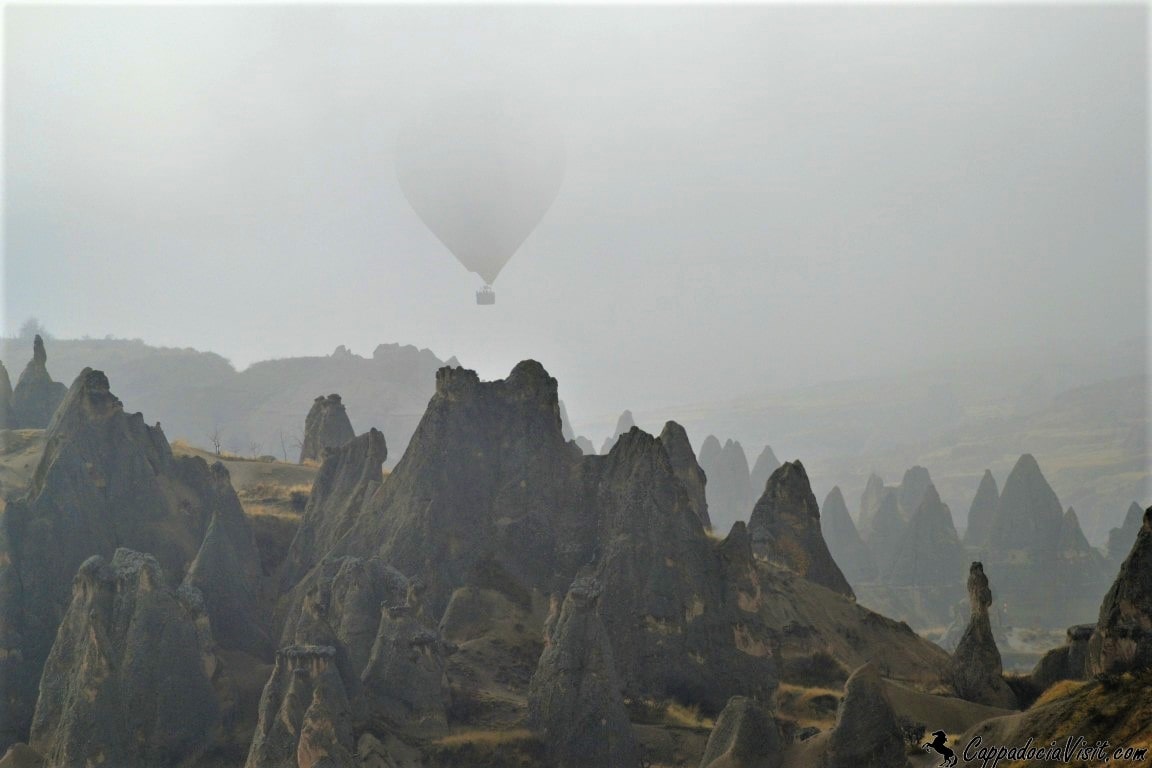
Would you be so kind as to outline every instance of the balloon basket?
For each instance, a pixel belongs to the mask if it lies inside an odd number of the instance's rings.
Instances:
[[[495,294],[490,286],[486,286],[481,290],[476,292],[476,303],[479,305],[495,305]]]

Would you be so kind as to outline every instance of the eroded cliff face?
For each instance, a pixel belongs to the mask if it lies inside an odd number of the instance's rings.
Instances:
[[[1089,673],[1115,674],[1152,667],[1152,507],[1145,510],[1142,525],[1132,549],[1125,560],[1115,581],[1101,604],[1096,629],[1089,643]]]
[[[147,427],[141,414],[127,414],[102,372],[85,368],[73,384],[47,429],[45,450],[25,497],[13,500],[0,515],[0,649],[0,686],[7,694],[0,699],[0,748],[27,737],[40,673],[72,597],[69,586],[79,566],[94,554],[110,560],[119,546],[151,554],[174,585],[185,578],[197,556],[224,569],[218,574],[205,567],[197,568],[190,579],[207,590],[206,611],[221,615],[222,641],[252,649],[261,645],[249,597],[259,589],[253,568],[258,561],[247,525],[223,467],[212,469],[200,458],[175,458],[159,426]],[[215,531],[207,545],[204,538],[215,518]],[[236,620],[235,628],[222,618],[224,612]]]
[[[109,562],[97,554],[84,562],[72,583],[72,598],[46,662],[31,730],[30,746],[44,757],[46,766],[61,767],[95,764],[145,768],[188,764],[213,744],[220,724],[220,711],[212,681],[217,665],[216,650],[201,594],[192,587],[170,588],[158,562],[152,556],[119,548]]]
[[[603,765],[612,768],[630,768],[639,764],[639,753],[621,692],[622,685],[617,676],[611,641],[597,611],[601,585],[594,579],[586,577],[576,580],[568,591],[557,618],[549,629],[545,648],[531,682],[528,697],[528,722],[546,745],[551,763],[559,768],[581,768],[590,764]]]

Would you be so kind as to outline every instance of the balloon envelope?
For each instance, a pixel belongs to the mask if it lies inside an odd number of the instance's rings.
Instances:
[[[397,145],[396,168],[401,190],[420,218],[467,269],[480,275],[490,285],[500,271],[540,221],[558,195],[566,162],[563,142],[558,126],[531,99],[487,91],[460,95],[435,103],[424,115],[401,131]]]

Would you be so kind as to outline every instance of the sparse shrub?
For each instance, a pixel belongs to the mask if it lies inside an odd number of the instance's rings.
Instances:
[[[298,490],[292,490],[289,495],[289,504],[292,510],[303,514],[310,493]]]

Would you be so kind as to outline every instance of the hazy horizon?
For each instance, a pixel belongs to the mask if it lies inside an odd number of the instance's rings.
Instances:
[[[265,358],[328,354],[340,343],[366,357],[381,341],[417,345],[497,379],[523,358],[539,359],[557,379],[573,419],[921,369],[1001,349],[1032,348],[1065,355],[1147,336],[1147,9],[1141,6],[796,6],[674,7],[465,6],[7,7],[5,30],[5,241],[3,314],[9,335],[30,315],[60,337],[112,335],[219,352],[239,369]],[[481,285],[425,227],[400,192],[393,164],[397,132],[430,98],[474,84],[531,93],[547,101],[562,125],[569,164],[556,201],[495,282],[497,305],[477,307],[471,294]]]

